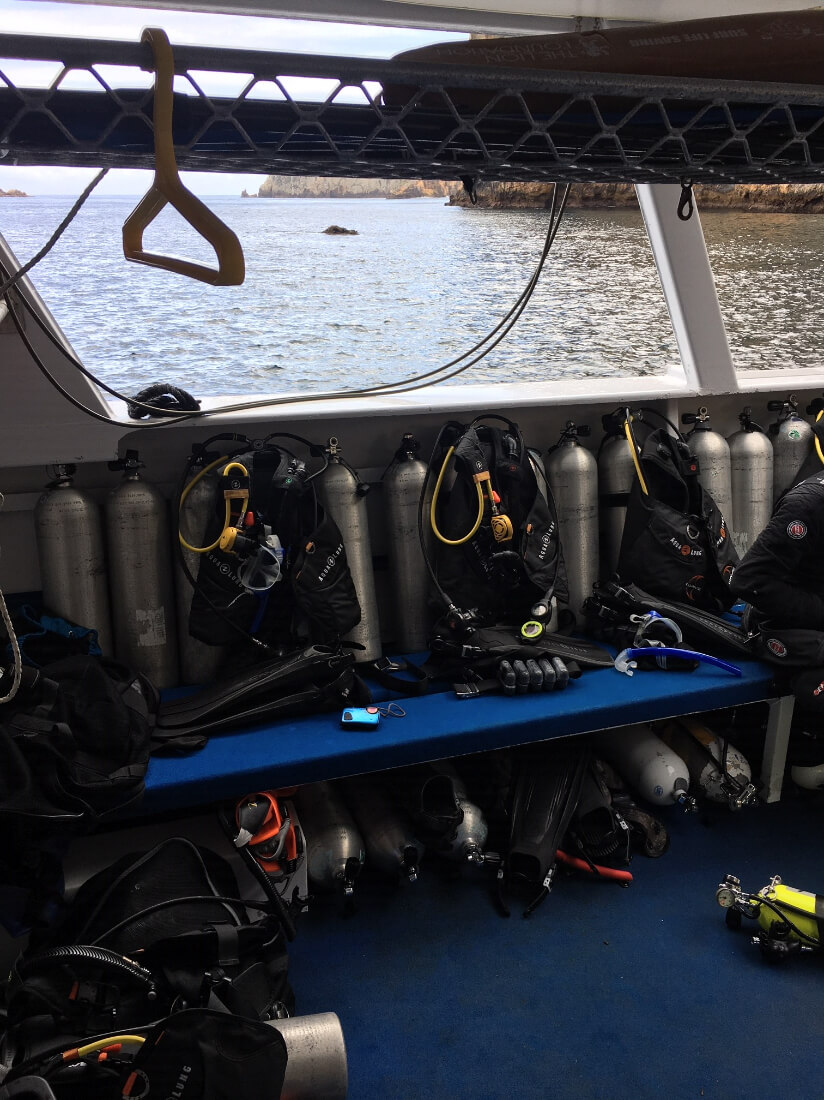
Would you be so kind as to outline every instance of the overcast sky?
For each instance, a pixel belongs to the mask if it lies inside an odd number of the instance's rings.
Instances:
[[[466,34],[432,31],[250,17],[109,7],[89,4],[51,3],[35,0],[0,0],[0,27],[4,33],[46,34],[139,41],[144,26],[163,27],[173,44],[182,43],[291,52],[389,58],[399,52],[434,42],[467,38]],[[0,166],[0,190],[19,189],[31,195],[77,195],[96,174],[95,170],[69,168]],[[255,193],[266,175],[226,175],[215,173],[181,173],[184,184],[197,194],[239,195],[242,189]],[[151,172],[113,168],[97,188],[95,194],[143,194],[151,181]],[[24,77],[21,69],[5,61],[0,66],[14,81],[47,84],[55,67],[46,67]]]

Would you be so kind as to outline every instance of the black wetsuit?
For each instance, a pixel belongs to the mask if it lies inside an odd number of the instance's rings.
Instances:
[[[790,489],[779,502],[769,522],[736,568],[731,583],[731,592],[749,603],[775,627],[824,630],[824,474],[815,474]],[[824,716],[824,667],[807,669],[794,675],[791,686],[796,698],[796,709],[803,715]]]
[[[730,586],[733,593],[752,605],[776,626],[824,630],[824,475],[816,474],[790,489],[779,502],[769,522],[736,568]]]

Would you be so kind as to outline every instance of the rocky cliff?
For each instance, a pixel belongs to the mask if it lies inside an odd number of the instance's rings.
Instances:
[[[20,190],[16,189],[11,189],[7,191],[0,189],[0,198],[5,197],[29,197],[26,193]]]
[[[695,184],[694,191],[699,210],[736,210],[756,212],[824,213],[824,185],[711,185]],[[544,183],[480,183],[477,188],[477,205],[481,207],[507,209],[541,209],[551,205],[552,185]],[[600,208],[633,206],[637,203],[634,186],[630,184],[574,184],[570,190],[568,206]],[[450,205],[470,205],[469,197],[462,188],[457,188],[450,199]]]
[[[286,176],[272,175],[266,179],[259,189],[257,197],[290,198],[343,198],[354,197],[373,198],[378,197],[390,199],[425,197],[447,197],[459,185],[449,182],[418,180],[358,179],[302,176]]]

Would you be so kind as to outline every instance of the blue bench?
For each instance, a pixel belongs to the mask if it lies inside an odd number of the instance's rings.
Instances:
[[[613,727],[763,701],[770,703],[762,775],[764,800],[776,801],[780,796],[794,699],[777,695],[770,666],[757,661],[735,661],[742,670],[741,678],[707,664],[692,672],[641,671],[630,677],[612,669],[588,670],[563,691],[511,697],[492,694],[460,701],[451,690],[399,699],[406,717],[384,717],[374,731],[342,729],[338,713],[304,716],[213,735],[203,750],[184,757],[155,757],[150,761],[145,796],[137,812],[141,817],[237,797],[254,790],[295,785],[585,733]]]

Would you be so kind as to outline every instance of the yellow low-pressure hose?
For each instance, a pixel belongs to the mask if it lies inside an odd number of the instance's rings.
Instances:
[[[224,455],[203,468],[186,486],[181,494],[179,506],[179,517],[185,501],[190,491],[205,475],[228,459],[228,455]],[[180,543],[185,549],[195,553],[206,553],[216,548],[219,544],[223,531],[219,534],[217,539],[210,545],[203,547],[195,547],[189,544],[184,537],[179,526],[178,535]],[[248,470],[240,462],[229,462],[224,471],[224,477],[233,467],[241,470],[244,476],[248,477]],[[229,497],[225,503],[224,529],[230,525],[231,517],[231,505]],[[248,493],[243,499],[241,514],[245,512],[248,506]]]
[[[121,1034],[107,1037],[64,1052],[62,1057],[64,1061],[68,1061],[84,1057],[97,1051],[105,1050],[113,1046],[127,1044],[141,1046],[145,1041],[145,1037],[131,1034]]]
[[[822,465],[824,465],[824,455],[818,435],[814,433],[815,448]],[[818,412],[816,419],[816,424],[824,414],[824,409]]]
[[[447,538],[439,531],[436,520],[436,507],[441,486],[449,463],[455,449],[452,445],[446,455],[437,479],[430,507],[430,522],[432,530],[437,539],[444,544],[456,546],[465,543],[475,535],[483,519],[484,507],[484,498],[480,480],[476,480],[476,487],[478,499],[478,512],[476,520],[472,528],[465,536],[453,540]]]
[[[624,424],[624,429],[637,475],[644,495],[648,495],[648,491],[639,462],[637,451],[633,438],[628,418]]]

